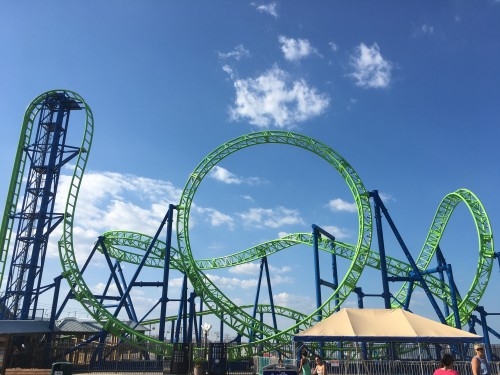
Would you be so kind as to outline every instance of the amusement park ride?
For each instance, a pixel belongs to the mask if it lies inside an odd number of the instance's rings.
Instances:
[[[486,311],[480,304],[496,259],[492,230],[484,207],[471,191],[460,189],[445,196],[439,205],[423,248],[416,259],[411,255],[377,191],[367,191],[357,173],[345,159],[325,144],[300,134],[280,131],[266,131],[247,134],[226,142],[207,155],[190,175],[178,203],[170,205],[154,236],[124,231],[110,231],[99,236],[85,264],[81,268],[76,259],[73,232],[78,197],[91,147],[94,125],[92,112],[81,96],[71,91],[56,90],[43,93],[30,104],[25,115],[0,230],[0,286],[5,289],[0,299],[0,320],[34,320],[40,295],[52,289],[53,301],[49,326],[53,328],[69,300],[77,300],[104,329],[90,340],[103,340],[110,333],[129,343],[150,342],[161,352],[168,350],[174,342],[202,341],[202,330],[207,333],[207,325],[202,325],[202,316],[210,315],[220,320],[220,338],[222,342],[224,326],[237,332],[235,348],[241,353],[266,352],[290,343],[294,334],[339,310],[350,294],[356,293],[361,308],[366,295],[357,284],[366,266],[379,271],[382,277],[382,292],[376,296],[383,298],[385,308],[410,309],[412,293],[417,287],[423,290],[441,322],[460,329],[467,324],[472,332],[476,323],[481,324],[485,342],[489,344],[490,334],[500,338],[500,334],[487,325],[487,316],[500,314]],[[279,144],[301,148],[322,158],[340,174],[352,193],[357,209],[359,226],[357,242],[353,244],[341,242],[321,227],[314,225],[312,233],[293,233],[282,238],[266,242],[237,253],[213,259],[194,259],[189,234],[190,212],[195,194],[204,177],[224,158],[241,150],[263,144]],[[274,304],[267,256],[297,245],[306,245],[313,248],[315,269],[314,278],[316,305],[313,312],[306,314]],[[479,260],[471,286],[467,292],[461,294],[455,285],[451,265],[447,263],[439,246],[441,237],[456,206],[461,203],[467,206],[475,223],[479,240]],[[260,261],[260,271],[254,305],[238,306],[204,275],[207,270]],[[49,237],[59,224],[64,232],[58,243],[62,271],[50,285],[41,285]],[[109,267],[109,278],[104,292],[98,296],[92,292],[85,279],[85,272],[92,259],[99,255]],[[161,287],[161,293],[157,301],[144,316],[138,316],[130,293],[136,287]],[[71,161],[73,172],[64,212],[54,212],[61,168]],[[85,114],[83,140],[79,146],[66,145],[70,116],[75,110]],[[404,261],[386,255],[383,228],[383,218],[403,251]],[[138,331],[118,317],[123,311],[136,325],[158,324],[158,338],[153,338]],[[180,296],[169,297],[170,270],[183,274],[183,288]],[[328,281],[320,273],[319,251],[331,254],[333,277]],[[270,304],[258,303],[262,280],[267,281]],[[145,281],[146,270],[151,267],[162,270],[161,280]],[[285,329],[277,329],[276,318],[281,315],[296,322]],[[338,275],[337,258],[346,259],[350,264],[345,276]],[[121,268],[124,263],[136,266],[132,277],[126,281]],[[167,317],[167,303],[177,302],[179,308],[176,316]],[[60,283],[64,278],[72,291],[64,297],[60,295]],[[372,247],[372,227],[377,233],[377,245]],[[264,323],[263,314],[270,314],[272,323]],[[399,291],[391,291],[390,285],[400,285]],[[166,337],[167,324],[171,324],[170,337]],[[331,292],[327,297],[321,291],[330,288]],[[193,289],[188,294],[188,281]],[[431,268],[433,259],[438,265]]]

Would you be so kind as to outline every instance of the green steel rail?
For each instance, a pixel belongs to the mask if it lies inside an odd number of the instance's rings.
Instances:
[[[280,131],[265,131],[244,135],[225,143],[207,155],[191,174],[184,188],[178,205],[177,226],[177,248],[172,248],[170,267],[186,274],[197,294],[202,296],[207,309],[205,313],[217,316],[242,336],[249,337],[253,334],[262,335],[263,339],[254,341],[251,345],[261,344],[266,349],[271,349],[280,344],[290,342],[294,332],[307,328],[314,323],[317,315],[328,316],[345,301],[355,287],[365,266],[380,269],[379,253],[370,250],[372,233],[372,216],[369,196],[359,177],[346,160],[325,144],[300,134]],[[318,309],[308,315],[275,305],[276,313],[290,318],[296,323],[284,330],[280,331],[255,319],[245,311],[245,307],[238,307],[203,274],[206,270],[229,267],[254,261],[297,245],[312,245],[312,234],[296,233],[279,239],[266,242],[233,254],[213,259],[194,259],[189,238],[189,219],[191,206],[197,189],[210,170],[225,158],[242,149],[263,144],[276,144],[297,147],[313,153],[329,163],[343,178],[353,195],[358,214],[358,238],[356,244],[333,242],[326,238],[319,239],[319,248],[349,260],[351,264],[339,285]],[[77,99],[84,104],[86,115],[84,135],[69,189],[63,223],[63,234],[59,242],[59,251],[63,272],[76,298],[94,319],[101,323],[107,331],[120,337],[132,344],[147,341],[158,344],[153,346],[161,353],[170,353],[171,346],[132,329],[117,318],[100,304],[88,287],[77,264],[73,239],[73,227],[79,191],[89,155],[93,134],[93,118],[91,110],[82,98],[74,92],[65,91],[68,95]],[[465,189],[460,189],[445,196],[439,206],[424,245],[416,261],[418,268],[423,271],[428,267],[455,207],[461,202],[465,202],[473,217],[479,238],[479,260],[475,276],[467,294],[458,299],[461,325],[466,324],[486,289],[494,260],[494,246],[490,223],[484,207],[474,194]],[[54,90],[41,95],[32,102],[26,111],[10,184],[0,234],[0,284],[4,272],[13,224],[13,216],[20,192],[26,158],[25,148],[30,140],[34,121],[47,94],[62,90]],[[152,239],[148,235],[124,231],[111,231],[103,234],[105,244],[110,256],[121,262],[139,264]],[[424,278],[433,294],[451,307],[450,288],[433,275],[427,274]],[[144,266],[159,268],[164,266],[165,243],[158,240]],[[407,276],[411,269],[410,264],[387,256],[388,273],[392,276]],[[410,284],[405,283],[393,298],[393,307],[400,307],[405,301]],[[259,312],[269,312],[270,305],[258,305]],[[239,352],[247,350],[250,354],[250,344],[238,346]],[[448,324],[454,325],[453,312],[447,319]]]
[[[281,316],[295,321],[304,320],[308,315],[286,307],[274,305],[274,313],[279,316]],[[273,310],[271,305],[267,304],[257,304],[256,314],[272,314]],[[141,323],[141,325],[159,324],[160,320],[158,317],[154,319],[146,320]],[[214,314],[209,310],[205,310],[196,312],[196,316],[208,316]],[[244,310],[249,310],[254,308],[253,304],[249,305],[243,305],[238,308]],[[165,317],[165,321],[173,321],[177,320],[178,316],[176,315]],[[189,317],[189,313],[187,316]]]
[[[369,200],[369,195],[366,191],[360,178],[346,160],[328,146],[318,141],[296,133],[277,131],[266,131],[248,134],[234,139],[222,145],[210,153],[196,168],[189,178],[185,186],[178,205],[177,232],[178,253],[183,264],[184,270],[197,294],[202,295],[205,305],[217,316],[222,318],[226,324],[232,327],[241,335],[250,337],[252,332],[256,331],[263,334],[266,338],[253,344],[279,341],[290,342],[291,335],[298,330],[308,327],[317,315],[329,316],[334,309],[344,301],[355,287],[366,263],[371,244],[372,226],[371,206]],[[209,280],[205,278],[203,274],[197,267],[196,262],[192,255],[189,237],[189,217],[191,205],[198,187],[211,169],[228,156],[243,149],[264,144],[278,144],[302,148],[317,155],[327,162],[341,174],[351,191],[357,208],[359,221],[358,234],[358,240],[352,262],[344,278],[340,282],[338,287],[317,310],[313,311],[307,318],[283,331],[279,332],[272,328],[264,325],[246,313],[242,311]],[[237,311],[239,314],[228,314]]]
[[[479,248],[479,259],[475,275],[466,295],[461,297],[458,304],[460,319],[463,325],[467,323],[485,291],[492,268],[494,259],[493,240],[488,218],[483,206],[475,195],[466,189],[460,189],[447,195],[440,204],[421,253],[432,257],[443,233],[449,218],[458,204],[462,202],[469,208],[478,232]],[[230,267],[255,261],[295,245],[304,245],[313,246],[313,236],[308,233],[295,233],[276,240],[268,241],[237,253],[210,259],[195,259],[196,267],[201,271]],[[105,243],[111,257],[127,263],[139,264],[142,259],[141,254],[125,251],[124,247],[129,247],[145,252],[152,241],[152,237],[132,232],[118,231],[104,232]],[[327,238],[321,237],[318,243],[319,249],[352,261],[355,251],[354,245],[338,241],[334,242]],[[432,274],[422,275],[433,294],[452,308],[451,293],[448,285]],[[406,277],[411,270],[411,265],[388,255],[386,259],[389,276]],[[156,245],[146,264],[151,267],[163,268],[164,260],[165,242],[157,241]],[[378,252],[370,251],[368,257],[366,265],[372,268],[380,269],[380,260]],[[394,297],[393,308],[398,308],[405,302],[407,287],[405,282],[406,289],[404,293],[400,292]],[[172,268],[180,270],[178,260],[178,250],[172,247]],[[420,255],[417,261],[421,270],[426,270],[430,263],[423,263]],[[447,323],[452,327],[455,323],[453,311],[447,318]],[[449,205],[449,200],[453,198],[453,206]],[[443,220],[443,212],[446,212],[447,218]],[[435,225],[438,220],[440,224],[439,228]]]
[[[472,215],[477,230],[479,246],[479,259],[474,278],[468,292],[459,302],[459,311],[461,326],[465,325],[469,321],[470,316],[478,305],[486,289],[493,265],[494,257],[494,247],[493,236],[488,216],[483,206],[477,197],[471,191],[464,189],[460,189],[445,196],[441,202],[435,215],[423,247],[416,261],[417,267],[421,270],[426,270],[435,254],[435,252],[449,220],[454,210],[460,202],[464,202]],[[394,298],[399,301],[404,302],[409,288],[409,284],[405,282]],[[451,326],[455,326],[455,321],[452,313],[447,319],[447,324]],[[451,306],[450,296],[449,293],[446,297],[447,304]],[[439,291],[431,287],[431,289],[435,295],[439,295]],[[398,304],[392,306],[395,307],[401,306]]]
[[[297,329],[303,329],[309,326],[320,310],[324,316],[329,315],[335,307],[333,303],[334,295],[338,305],[345,300],[355,286],[367,261],[371,242],[372,217],[369,197],[359,177],[347,161],[330,148],[322,143],[299,134],[275,131],[268,131],[249,134],[235,139],[224,144],[211,153],[202,161],[191,175],[184,189],[178,206],[177,227],[178,250],[172,259],[187,275],[198,295],[203,295],[205,304],[214,315],[222,317],[225,323],[243,335],[249,337],[252,331],[263,335],[264,339],[255,342],[274,346],[276,342],[290,342],[291,336]],[[206,279],[197,267],[192,255],[189,240],[189,211],[196,191],[202,180],[216,164],[228,156],[244,148],[270,143],[287,145],[301,148],[310,151],[323,158],[341,174],[351,190],[358,209],[359,221],[359,229],[358,242],[355,246],[351,265],[346,275],[335,292],[324,302],[322,306],[297,324],[284,331],[279,331],[254,319],[248,314],[242,311],[213,284]],[[75,297],[93,317],[103,325],[107,331],[134,342],[146,340],[155,341],[127,326],[101,306],[90,290],[82,277],[76,261],[72,230],[79,188],[87,160],[86,153],[78,158],[68,197],[63,225],[63,235],[59,243],[60,256],[64,274],[73,291]],[[128,238],[129,243],[137,245],[141,243],[141,236],[137,233],[135,238]],[[155,249],[154,255],[161,255],[161,249]],[[88,144],[86,149],[91,149],[86,137],[83,142]],[[169,346],[165,344],[165,350],[169,351]],[[276,241],[277,246],[284,241]],[[133,253],[129,252],[127,256],[132,257]]]

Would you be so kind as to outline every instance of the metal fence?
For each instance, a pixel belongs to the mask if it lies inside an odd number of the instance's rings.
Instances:
[[[328,375],[350,375],[348,374],[363,375],[432,375],[436,369],[441,365],[436,361],[380,361],[361,360],[357,361],[332,361],[327,363]],[[469,361],[458,361],[454,363],[454,368],[462,375],[472,375],[471,369],[471,365]],[[490,362],[491,375],[500,375],[500,362]]]
[[[262,369],[267,365],[278,363],[280,353],[284,364],[296,365],[296,358],[283,358],[284,353],[293,353],[292,348],[288,351],[269,353],[276,356],[256,356],[248,358],[229,359],[219,362],[214,368],[214,361],[209,363],[210,354],[208,348],[189,344],[178,344],[178,353],[169,353],[163,356],[156,355],[151,347],[136,348],[129,345],[100,345],[93,343],[74,350],[68,342],[50,346],[37,346],[25,352],[17,353],[9,358],[8,367],[35,368],[50,368],[53,362],[71,362],[73,366],[73,373],[93,373],[97,372],[118,373],[192,374],[196,358],[200,361],[206,375],[241,375],[262,374]],[[460,347],[464,357],[461,361],[453,346],[436,346],[430,345],[418,347],[409,345],[399,345],[397,360],[391,360],[386,357],[388,350],[383,346],[369,348],[367,359],[363,359],[363,354],[359,349],[344,348],[342,352],[326,351],[325,356],[329,375],[346,375],[350,374],[377,375],[407,375],[432,374],[439,365],[439,359],[442,354],[452,352],[457,360],[454,367],[463,375],[471,375],[470,360],[472,354],[469,347]],[[492,345],[492,351],[496,361],[490,361],[491,375],[500,375],[500,345]]]

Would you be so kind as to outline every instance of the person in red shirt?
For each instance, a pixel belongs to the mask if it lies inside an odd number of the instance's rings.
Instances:
[[[457,370],[453,369],[454,357],[450,354],[444,354],[441,360],[440,359],[441,367],[437,369],[436,369],[433,375],[460,375],[460,374]]]

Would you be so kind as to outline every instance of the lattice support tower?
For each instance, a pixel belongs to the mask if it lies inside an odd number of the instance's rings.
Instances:
[[[41,285],[47,247],[50,234],[63,219],[63,213],[54,213],[56,194],[62,166],[78,154],[81,148],[66,145],[68,125],[71,111],[83,109],[80,102],[63,92],[49,92],[41,103],[38,125],[34,132],[33,142],[23,148],[27,158],[27,175],[21,209],[12,216],[17,223],[17,229],[14,239],[12,256],[3,303],[3,319],[34,319],[36,314],[38,299],[40,294],[44,289]]]

